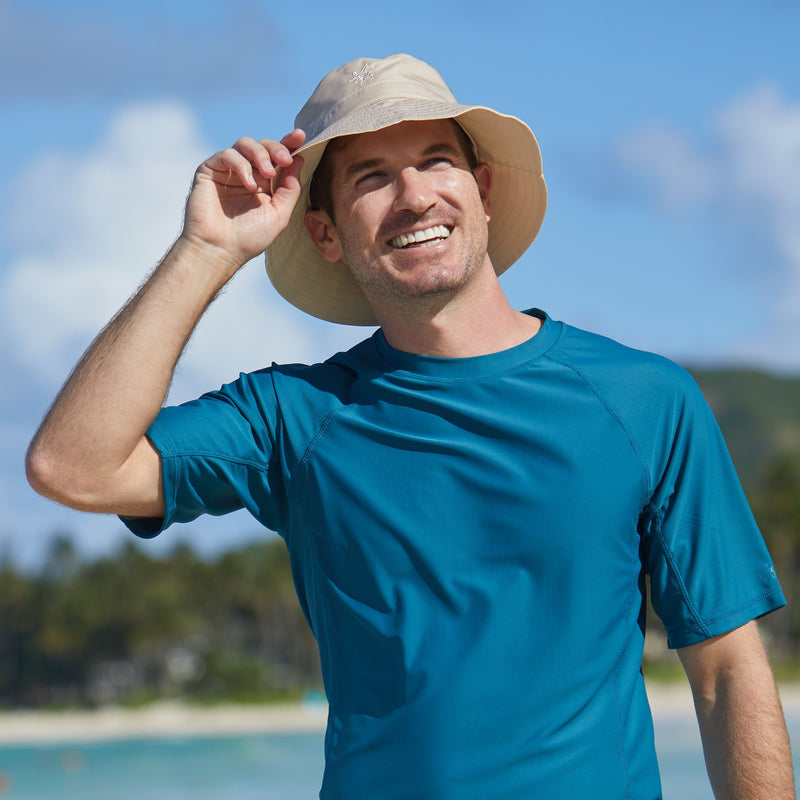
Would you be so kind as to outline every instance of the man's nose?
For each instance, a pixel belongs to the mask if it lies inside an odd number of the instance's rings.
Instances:
[[[423,173],[413,167],[407,167],[399,173],[396,181],[397,187],[394,205],[396,211],[411,211],[415,213],[422,213],[436,203],[431,180]]]

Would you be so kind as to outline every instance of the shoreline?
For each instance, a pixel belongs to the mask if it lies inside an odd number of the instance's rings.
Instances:
[[[60,711],[36,710],[0,711],[0,746],[107,742],[133,739],[215,737],[255,734],[282,734],[324,732],[327,719],[327,704],[322,702],[266,705],[223,704],[204,707],[177,701],[158,701],[136,710],[114,706],[92,710],[72,709]]]
[[[55,744],[92,743],[140,739],[212,737],[266,734],[323,733],[327,722],[327,704],[323,702],[263,705],[223,704],[205,707],[195,706],[178,701],[161,701],[136,709],[109,707],[92,710],[73,709],[60,711],[34,710],[0,711],[0,747]],[[678,681],[674,683],[648,682],[648,694],[654,718],[693,717],[694,709],[688,682]],[[786,714],[800,714],[800,683],[780,684],[781,697]]]

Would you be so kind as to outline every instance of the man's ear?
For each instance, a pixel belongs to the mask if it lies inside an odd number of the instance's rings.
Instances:
[[[474,168],[473,172],[478,188],[483,205],[485,214],[488,222],[491,217],[491,211],[490,192],[492,181],[492,175],[491,168],[486,162],[481,162]]]
[[[327,261],[334,263],[342,260],[343,253],[336,228],[328,213],[320,210],[307,210],[304,216],[304,223],[308,232],[321,254]]]

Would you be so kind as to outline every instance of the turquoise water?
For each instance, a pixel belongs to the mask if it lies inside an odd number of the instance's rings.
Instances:
[[[165,800],[287,800],[317,797],[322,773],[322,736],[318,734],[213,738],[157,739],[75,745],[48,745],[0,748],[0,769],[11,787],[0,797],[24,800],[139,800],[143,797]]]
[[[307,734],[243,736],[216,738],[158,739],[74,745],[2,746],[0,753],[0,798],[16,800],[139,800],[144,796],[164,800],[312,800],[317,797],[322,771],[322,733]],[[695,721],[691,719],[678,716],[655,721],[665,800],[712,800],[703,762]],[[790,719],[790,727],[795,735],[800,734],[800,719]]]

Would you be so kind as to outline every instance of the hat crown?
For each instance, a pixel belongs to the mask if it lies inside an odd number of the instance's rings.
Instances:
[[[381,59],[360,58],[353,60],[330,72],[319,84],[296,117],[295,126],[305,130],[308,144],[339,120],[361,107],[392,98],[413,98],[424,100],[456,103],[455,98],[439,73],[431,66],[407,54],[397,54]]]

